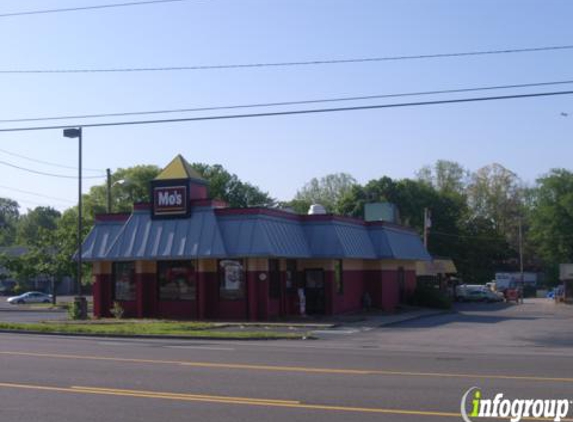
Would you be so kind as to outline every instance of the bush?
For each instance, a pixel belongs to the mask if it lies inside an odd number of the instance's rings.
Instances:
[[[113,303],[113,307],[110,309],[110,313],[117,319],[122,319],[124,314],[124,310],[120,303],[116,301]]]
[[[80,305],[76,302],[75,301],[70,303],[67,306],[67,311],[69,319],[74,320],[80,320],[82,316],[81,313],[81,309]]]
[[[414,293],[412,296],[411,301],[413,305],[417,306],[441,309],[450,309],[452,306],[452,301],[447,295],[435,287],[424,283],[418,284]]]

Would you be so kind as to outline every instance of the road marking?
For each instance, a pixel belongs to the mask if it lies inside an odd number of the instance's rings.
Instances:
[[[573,378],[526,376],[490,374],[477,374],[426,372],[396,371],[378,370],[325,368],[290,366],[281,366],[246,364],[199,362],[174,360],[162,360],[97,356],[41,353],[0,351],[0,355],[64,359],[87,360],[129,363],[157,364],[176,365],[201,368],[224,369],[251,370],[278,372],[291,372],[325,374],[352,375],[370,375],[416,377],[449,378],[480,379],[489,379],[546,382],[573,383]]]
[[[461,414],[447,412],[398,409],[341,406],[314,404],[308,404],[295,401],[273,400],[250,398],[246,398],[227,396],[209,396],[186,394],[159,392],[132,390],[110,389],[102,388],[73,386],[69,388],[22,384],[0,383],[0,388],[9,388],[48,391],[66,393],[87,394],[160,399],[180,401],[186,401],[229,404],[253,406],[315,410],[364,413],[372,413],[396,415],[407,415],[441,417],[451,417],[460,418]]]
[[[325,334],[329,335],[332,334],[337,335],[335,334],[343,335],[354,334],[360,332],[359,330],[355,330],[352,329],[348,330],[313,330],[312,333],[315,334]]]
[[[432,411],[401,409],[343,406],[305,403],[298,401],[223,396],[203,395],[140,390],[114,389],[108,388],[79,386],[61,387],[8,383],[0,383],[0,388],[7,388],[22,389],[52,392],[101,395],[127,397],[148,398],[180,401],[227,404],[268,407],[343,412],[364,413],[370,413],[408,416],[461,418],[461,414],[452,412]],[[549,419],[524,418],[524,420],[553,420]],[[563,422],[573,422],[573,419],[565,418]],[[489,418],[492,419],[505,420],[508,418]]]
[[[165,345],[164,348],[177,349],[194,349],[201,350],[222,351],[233,351],[237,350],[235,348],[225,347],[204,346],[182,345]]]

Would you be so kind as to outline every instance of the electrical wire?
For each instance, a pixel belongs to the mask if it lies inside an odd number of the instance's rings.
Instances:
[[[69,179],[73,179],[77,180],[77,176],[71,176],[51,173],[38,171],[15,165],[11,163],[0,160],[0,165],[3,165],[35,174],[40,175],[59,178]],[[82,179],[99,179],[105,176],[83,176]]]
[[[77,202],[66,199],[50,196],[35,192],[24,190],[2,185],[0,185],[0,189],[3,189],[12,191],[22,193],[39,197],[53,200],[63,202],[75,204]]]
[[[46,165],[56,167],[67,169],[77,170],[77,167],[63,165],[46,161],[36,159],[23,155],[11,152],[4,149],[0,148],[0,152],[16,157],[24,159],[29,161]],[[100,172],[104,176],[104,172],[100,169],[83,168],[83,170],[95,172]]]
[[[523,88],[562,85],[567,84],[572,84],[573,80],[560,81],[493,86],[455,89],[414,92],[407,93],[385,94],[380,94],[360,96],[305,100],[247,104],[239,105],[170,109],[146,111],[109,113],[74,115],[55,116],[11,119],[0,119],[0,123],[8,123],[58,120],[99,118],[162,114],[197,112],[225,110],[255,108],[272,107],[339,102],[356,101],[389,98],[448,94],[473,92],[493,90]]]
[[[545,97],[565,95],[572,95],[573,91],[558,91],[554,92],[545,92],[499,96],[464,98],[441,100],[412,102],[406,103],[399,103],[346,107],[314,109],[292,110],[273,112],[267,112],[243,114],[219,115],[181,118],[148,120],[137,120],[113,122],[90,123],[86,124],[76,125],[85,128],[106,127],[136,125],[161,124],[202,121],[226,120],[265,117],[271,117],[340,112],[358,111],[405,107],[414,107],[434,105],[457,104],[463,103],[519,99]],[[55,125],[53,126],[39,126],[6,128],[0,129],[0,132],[10,132],[31,131],[65,129],[75,125]]]
[[[504,240],[503,236],[496,237],[492,236],[484,236],[464,235],[447,233],[438,231],[430,230],[429,233],[430,236],[433,235],[449,237],[462,238],[476,239],[489,240],[493,240],[497,241]]]
[[[526,48],[446,53],[427,54],[421,55],[376,57],[337,59],[302,61],[234,64],[210,65],[178,66],[143,67],[109,68],[79,69],[10,69],[0,70],[0,74],[53,74],[106,73],[145,72],[186,71],[218,70],[239,69],[308,66],[366,63],[392,61],[455,58],[477,56],[510,54],[569,50],[573,49],[573,45],[530,47]]]
[[[28,15],[51,14],[56,13],[71,12],[91,10],[112,8],[136,6],[155,4],[164,3],[168,3],[188,1],[189,0],[149,0],[145,1],[137,1],[129,2],[98,5],[66,8],[50,9],[37,10],[17,12],[5,13],[0,14],[0,18],[8,18]]]

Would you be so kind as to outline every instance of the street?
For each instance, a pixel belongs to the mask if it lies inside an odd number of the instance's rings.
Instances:
[[[314,341],[267,341],[257,342],[112,339],[0,334],[0,420],[5,421],[169,421],[249,421],[258,420],[291,421],[404,421],[460,420],[460,398],[470,387],[479,386],[487,397],[501,392],[508,398],[573,398],[573,370],[571,366],[573,337],[573,309],[544,300],[527,300],[524,305],[465,304],[458,307],[458,312],[411,321],[377,329],[343,331]]]

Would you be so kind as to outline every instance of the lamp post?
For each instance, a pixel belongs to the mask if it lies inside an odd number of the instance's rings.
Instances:
[[[67,138],[78,138],[78,210],[77,235],[78,254],[77,267],[77,290],[78,298],[82,297],[81,279],[82,277],[82,127],[72,128],[64,129],[63,136]]]
[[[111,173],[110,169],[106,169],[106,177],[107,175],[106,182],[106,194],[107,198],[106,203],[106,213],[111,214],[113,210],[112,203],[112,188],[117,185],[123,185],[127,183],[127,180],[123,179],[116,180],[116,181],[112,183],[111,180]]]

